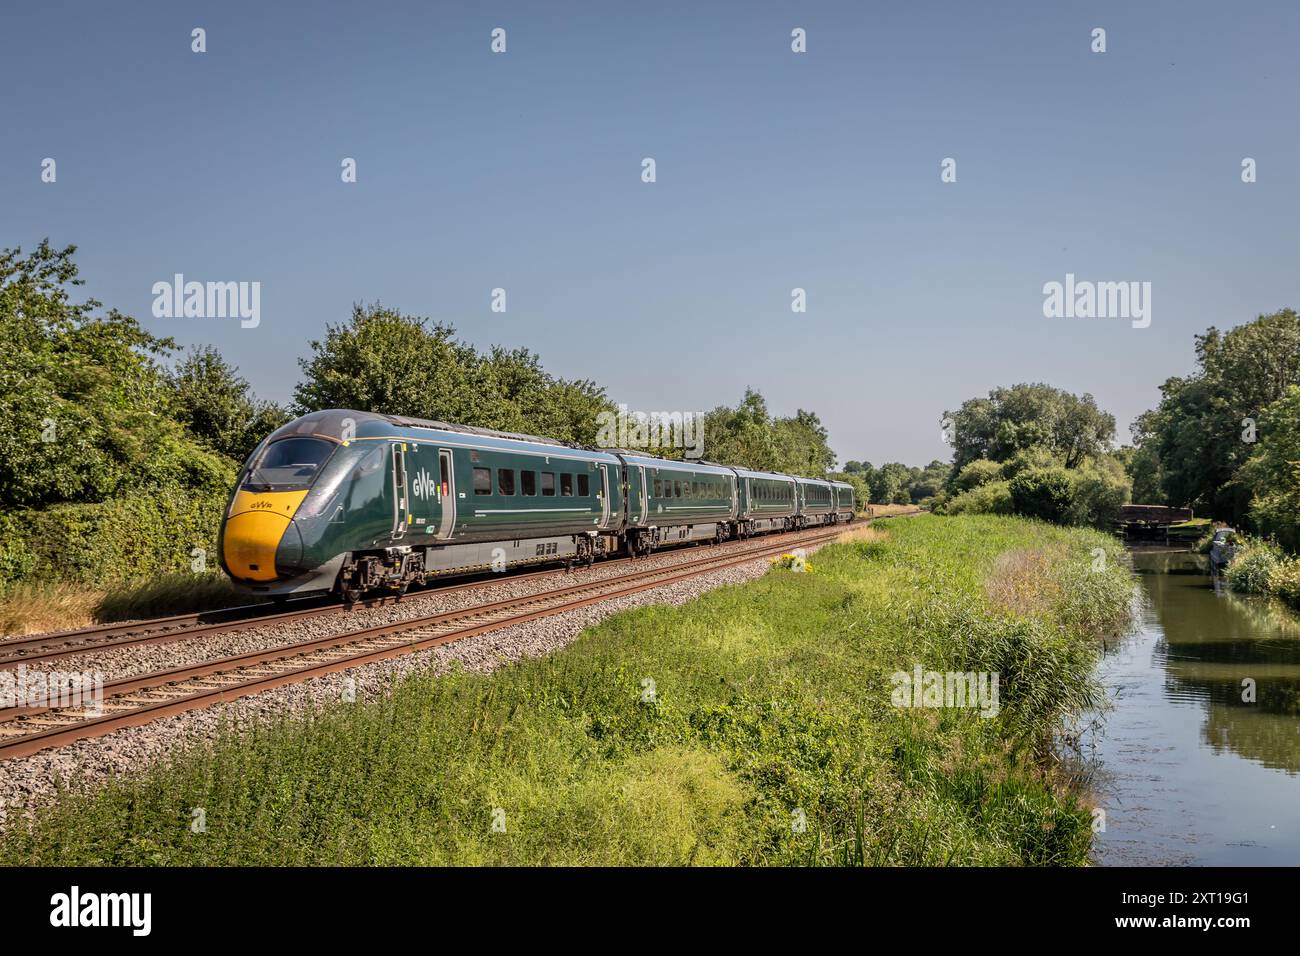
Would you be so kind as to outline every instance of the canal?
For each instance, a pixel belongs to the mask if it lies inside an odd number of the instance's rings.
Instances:
[[[1229,593],[1209,576],[1205,559],[1187,551],[1135,548],[1131,553],[1142,591],[1137,631],[1108,648],[1100,672],[1113,707],[1085,737],[1085,755],[1091,757],[1098,804],[1105,811],[1103,832],[1096,833],[1094,859],[1108,865],[1300,865],[1300,618],[1270,599]],[[1243,701],[1246,679],[1255,682],[1255,702]]]

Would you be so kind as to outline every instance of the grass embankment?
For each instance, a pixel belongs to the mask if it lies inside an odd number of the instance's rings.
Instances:
[[[882,504],[866,504],[860,514],[861,516],[867,518],[886,517],[915,514],[921,513],[922,509],[918,505]]]
[[[1082,864],[1090,843],[1090,814],[1042,758],[1061,713],[1093,702],[1096,636],[1126,622],[1132,586],[1115,541],[1099,534],[1008,518],[921,516],[819,551],[813,574],[774,570],[756,582],[717,590],[683,607],[652,606],[616,615],[559,653],[483,675],[408,678],[385,700],[335,705],[314,720],[263,725],[240,740],[232,735],[133,780],[118,781],[92,796],[69,796],[30,822],[16,823],[0,845],[0,863],[110,864]],[[987,720],[975,709],[910,709],[891,704],[891,675],[919,664],[929,671],[998,671],[1001,712]],[[191,832],[196,807],[203,809],[207,832]]]
[[[215,535],[226,503],[226,491],[204,493],[185,488],[163,487],[143,490],[95,504],[65,504],[0,514],[0,635],[76,628],[94,623],[206,610],[249,602],[216,569]]]
[[[152,581],[101,588],[74,582],[34,583],[26,581],[0,589],[0,635],[18,635],[79,628],[93,624],[204,611],[255,603],[265,599],[236,591],[226,575],[211,572],[200,574],[176,572],[163,574]]]

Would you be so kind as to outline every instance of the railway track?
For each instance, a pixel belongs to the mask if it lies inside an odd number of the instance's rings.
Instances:
[[[0,759],[14,759],[169,716],[229,701],[277,687],[458,641],[479,634],[562,613],[787,551],[792,546],[829,543],[845,531],[842,526],[774,538],[721,554],[640,571],[573,584],[527,595],[299,642],[104,683],[102,706],[94,709],[52,706],[0,708]],[[272,617],[281,622],[289,615],[325,612],[323,608]]]
[[[226,634],[313,617],[348,614],[353,608],[370,609],[393,605],[399,598],[385,596],[368,599],[350,607],[335,601],[324,603],[317,599],[305,599],[301,602],[308,606],[260,614],[255,612],[276,606],[268,603],[126,623],[112,624],[22,638],[0,640],[0,671],[103,650],[195,639],[218,634]],[[408,593],[404,600],[415,601],[456,593],[505,580],[516,581],[563,576],[569,573],[563,567],[508,575],[477,576],[471,580],[449,585],[435,585]],[[803,535],[816,534],[815,530],[764,537],[767,541],[785,540],[789,547],[799,546]],[[607,568],[630,563],[631,559],[621,558],[600,563],[597,567]],[[670,555],[670,550],[657,555]]]

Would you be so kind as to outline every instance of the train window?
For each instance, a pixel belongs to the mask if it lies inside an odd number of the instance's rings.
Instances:
[[[560,491],[563,496],[573,496],[573,478],[572,474],[566,473],[560,473]]]
[[[313,482],[320,468],[338,446],[336,443],[317,438],[305,437],[294,437],[273,441],[265,447],[259,460],[249,473],[245,482],[245,487],[261,491],[271,491],[309,488]]]
[[[689,498],[693,496],[693,482],[689,480],[682,481],[682,489],[683,497]]]
[[[652,493],[654,497],[662,497],[662,483],[660,478],[654,478],[652,484]]]
[[[678,498],[683,497],[682,488],[682,482],[678,479],[674,479],[672,483],[673,489],[673,496]]]
[[[362,458],[352,471],[345,501],[345,513],[357,513],[375,502],[382,501],[390,485],[387,479],[386,464],[388,458],[386,446],[380,444]]]
[[[515,494],[515,474],[513,469],[498,469],[497,475],[498,487],[498,494],[505,496],[510,496]]]
[[[582,497],[589,497],[589,478],[587,474],[578,474],[577,480],[578,495]]]
[[[522,494],[525,496],[536,496],[536,472],[530,471],[520,471],[520,477]]]
[[[555,496],[555,473],[541,472],[541,492],[543,496]]]
[[[491,473],[489,468],[476,467],[472,469],[473,473],[473,489],[475,495],[491,495]]]

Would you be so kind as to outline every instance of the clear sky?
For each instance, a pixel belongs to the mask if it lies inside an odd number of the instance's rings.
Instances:
[[[1192,334],[1299,302],[1300,5],[1292,3],[663,3],[195,3],[43,3],[6,6],[0,20],[0,75],[7,105],[0,126],[0,246],[77,243],[87,292],[183,343],[214,343],[266,397],[287,401],[310,341],[364,300],[451,322],[472,343],[531,347],[556,374],[596,379],[635,410],[693,410],[734,403],[753,385],[780,414],[803,407],[820,413],[841,460],[946,460],[939,424],[942,411],[998,385],[1037,380],[1094,396],[1126,426],[1157,400],[1160,381],[1192,368]],[[178,272],[198,281],[260,281],[261,325],[245,330],[234,319],[154,319],[152,286]],[[1045,319],[1042,287],[1066,277],[1152,283],[1150,328],[1121,319]],[[791,313],[792,288],[807,290],[807,314]],[[490,311],[492,288],[506,288],[508,312]],[[191,53],[192,28],[207,30],[207,53]],[[490,52],[490,31],[506,29],[507,53]],[[1241,182],[1242,158],[1256,159],[1258,182]],[[343,158],[356,158],[358,182],[341,182]],[[656,159],[657,183],[641,182],[642,158]],[[940,182],[940,162],[956,159],[957,182]],[[791,52],[793,28],[807,30],[807,53]],[[57,160],[57,182],[41,182],[43,158]],[[1106,53],[1091,52],[1093,27],[1106,29]]]

